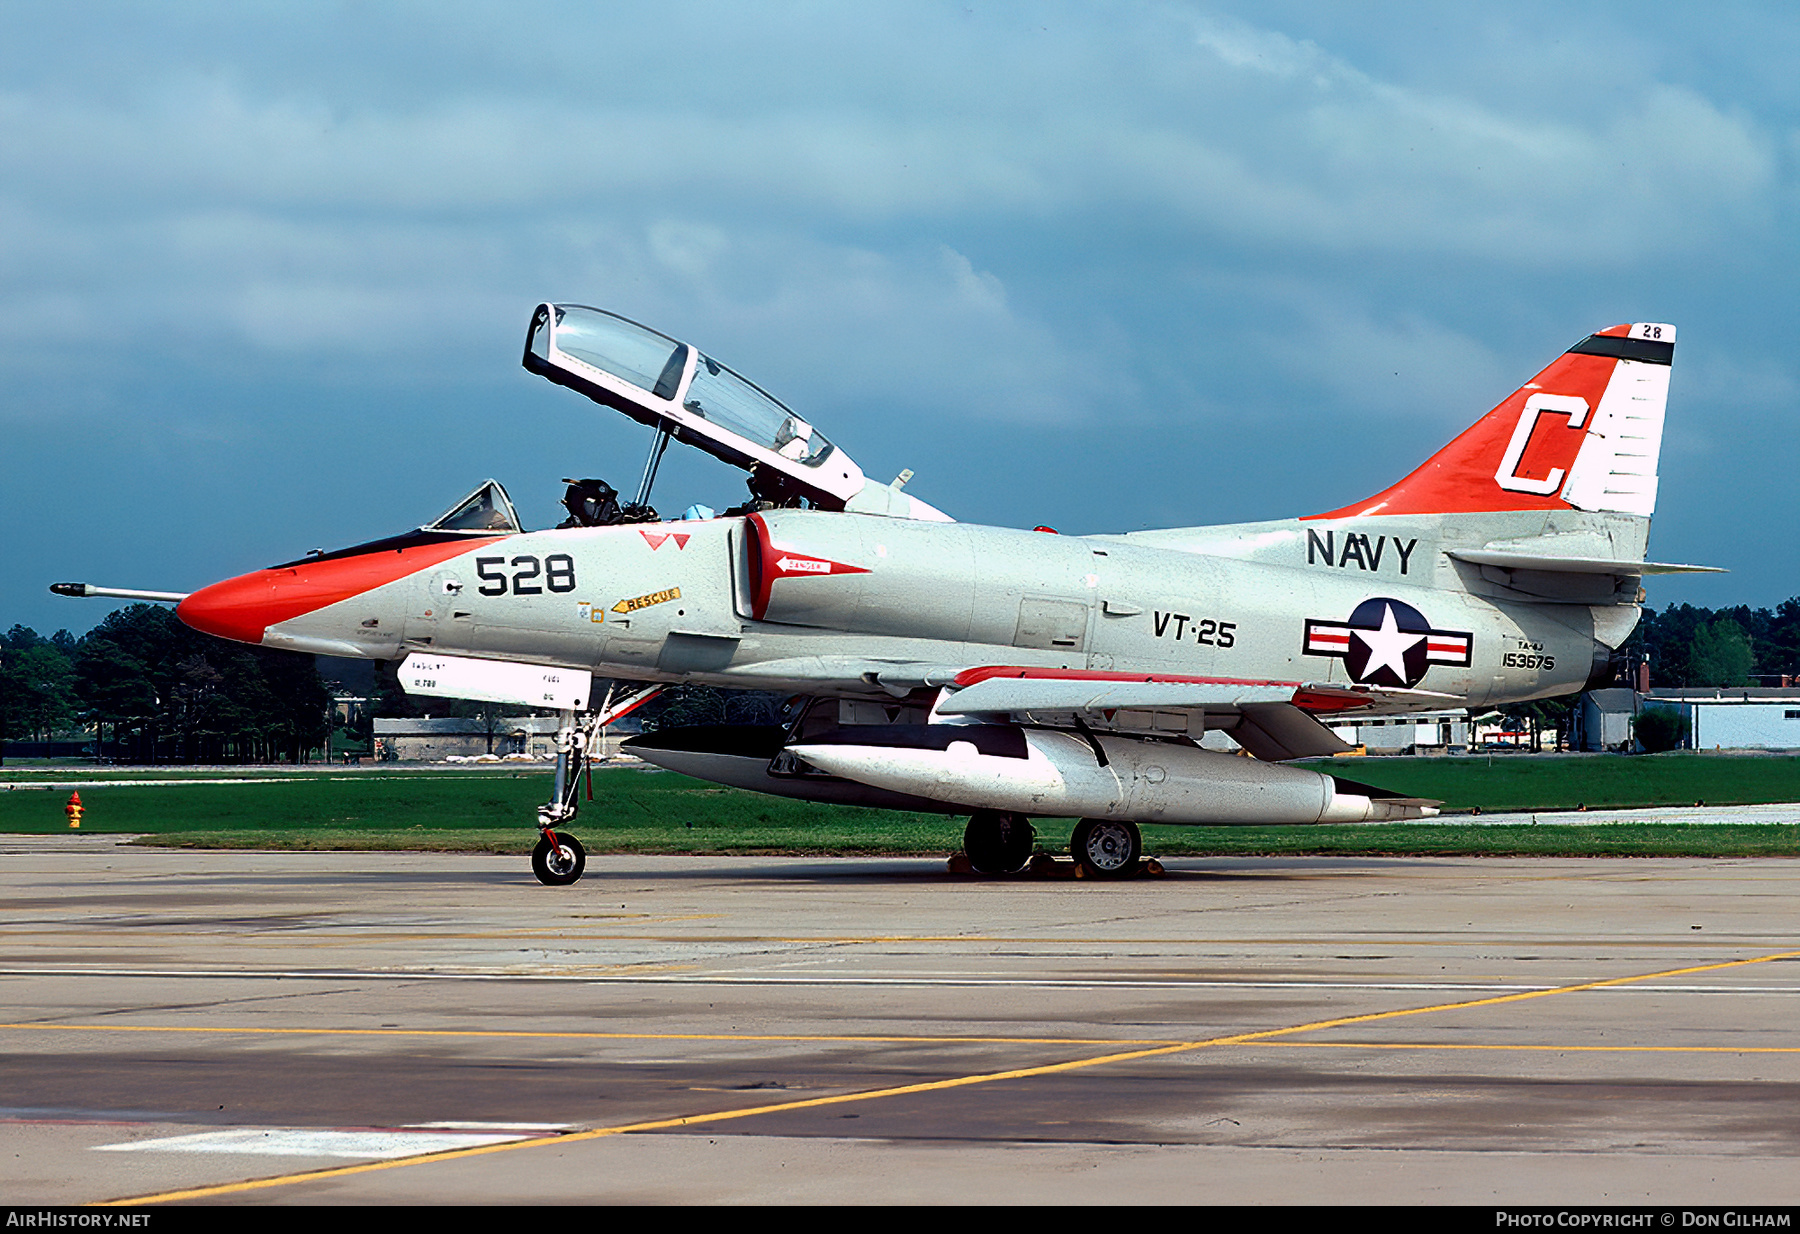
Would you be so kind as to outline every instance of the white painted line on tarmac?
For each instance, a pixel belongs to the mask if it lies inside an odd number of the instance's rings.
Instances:
[[[255,1129],[251,1128],[198,1133],[94,1146],[96,1151],[123,1152],[173,1152],[283,1156],[393,1159],[535,1138],[536,1133],[515,1131],[486,1133],[414,1130]]]
[[[501,1122],[478,1121],[432,1121],[416,1124],[409,1124],[407,1129],[491,1132],[495,1131],[528,1133],[532,1135],[555,1134],[576,1130],[576,1125],[563,1123]]]

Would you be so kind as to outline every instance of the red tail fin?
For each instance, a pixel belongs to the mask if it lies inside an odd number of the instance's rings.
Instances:
[[[1614,326],[1584,339],[1397,484],[1368,499],[1313,518],[1383,515],[1573,509],[1650,515],[1655,503],[1658,457],[1676,328],[1665,323]]]

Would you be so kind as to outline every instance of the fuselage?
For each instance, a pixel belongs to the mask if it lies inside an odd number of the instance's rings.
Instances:
[[[973,664],[1287,682],[1366,682],[1419,693],[1421,700],[1384,709],[1491,705],[1577,691],[1635,621],[1636,607],[1609,595],[1532,596],[1483,579],[1447,555],[1443,529],[1430,519],[1303,520],[1119,536],[1076,536],[835,512],[779,509],[745,517],[484,535],[418,534],[241,576],[194,593],[178,609],[188,624],[224,637],[301,651],[389,660],[423,650],[580,669],[605,677],[842,696],[888,697],[940,684]]]

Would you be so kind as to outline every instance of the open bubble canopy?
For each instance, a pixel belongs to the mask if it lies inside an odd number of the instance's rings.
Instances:
[[[695,348],[621,316],[592,307],[544,303],[534,313],[524,353],[524,367],[648,425],[667,430],[673,438],[746,470],[769,469],[790,478],[817,505],[838,510],[865,488],[862,469],[803,418],[750,381]]]

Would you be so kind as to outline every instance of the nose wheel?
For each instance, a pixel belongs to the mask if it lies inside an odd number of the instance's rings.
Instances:
[[[574,884],[585,870],[586,853],[580,842],[571,835],[548,833],[540,837],[532,855],[532,866],[534,874],[541,883],[554,886]]]
[[[1135,823],[1128,821],[1096,819],[1083,819],[1074,830],[1070,844],[1071,853],[1086,878],[1119,878],[1137,872],[1141,855],[1141,835]]]

